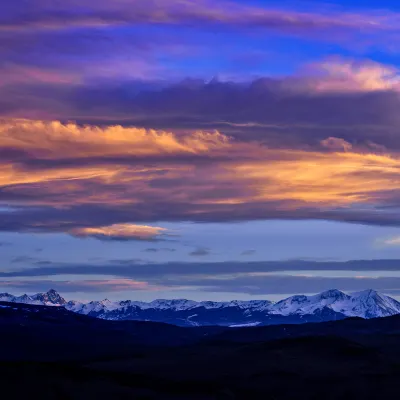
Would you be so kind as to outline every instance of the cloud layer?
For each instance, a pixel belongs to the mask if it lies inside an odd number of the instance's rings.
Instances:
[[[169,256],[183,260],[210,261],[222,258],[223,238],[215,244],[201,238],[180,237],[179,222],[201,223],[275,219],[340,221],[381,226],[400,226],[400,113],[400,73],[398,65],[400,14],[397,10],[374,9],[372,3],[361,8],[323,3],[305,4],[204,0],[72,0],[64,2],[14,0],[0,7],[0,234],[4,236],[1,275],[6,286],[20,279],[20,287],[38,284],[38,279],[75,274],[84,279],[79,282],[63,278],[58,287],[87,291],[148,290],[170,287],[224,291],[258,293],[293,291],[317,291],[334,286],[351,289],[370,286],[394,290],[398,282],[382,277],[375,283],[361,275],[382,266],[397,271],[391,262],[332,265],[328,268],[357,269],[361,276],[350,278],[338,276],[336,282],[317,277],[283,276],[283,266],[233,263],[229,266],[200,263],[159,265],[145,262],[132,250],[145,244],[120,244],[115,241],[173,241],[177,246],[150,244],[139,253],[160,261]],[[31,256],[39,252],[14,253],[18,246],[4,246],[16,239],[14,232],[69,235],[75,239],[54,235],[20,236],[22,241],[45,240],[31,247],[48,252],[51,242],[55,250],[62,241],[77,244],[76,253],[66,254],[63,266]],[[121,248],[115,260],[100,266],[69,264],[68,260],[85,260],[85,251],[105,245],[89,238],[107,242],[106,251]],[[251,243],[243,244],[242,261],[260,259],[262,252]],[[390,238],[375,242],[377,250],[394,251],[399,242],[396,232]],[[284,266],[294,273],[305,265],[301,263]],[[316,266],[326,271],[328,263]],[[16,270],[30,264],[29,270]]]
[[[61,280],[56,281],[46,280],[37,281],[33,280],[5,281],[0,281],[0,287],[13,291],[25,291],[48,290],[49,286],[61,292],[107,293],[112,295],[113,293],[126,291],[130,292],[141,291],[155,292],[153,296],[157,296],[157,291],[168,290],[196,290],[200,289],[205,292],[204,296],[207,300],[207,292],[222,293],[237,293],[258,296],[274,295],[296,293],[312,294],[338,287],[350,292],[363,290],[368,287],[390,294],[399,295],[400,278],[386,277],[377,278],[365,277],[354,277],[348,278],[340,277],[334,278],[318,277],[286,276],[272,275],[267,277],[240,277],[233,279],[191,279],[184,281],[169,281],[162,285],[155,285],[129,279],[114,279],[65,281]]]
[[[96,27],[147,24],[207,24],[228,25],[236,27],[248,27],[278,30],[293,34],[298,34],[314,32],[325,32],[336,29],[343,30],[359,30],[375,32],[384,31],[397,31],[399,16],[393,12],[382,12],[374,14],[370,12],[341,12],[330,9],[311,12],[290,11],[283,9],[255,7],[244,5],[238,2],[230,1],[215,2],[206,0],[193,1],[187,0],[136,0],[132,2],[120,0],[111,2],[87,0],[64,3],[49,3],[43,0],[37,1],[33,7],[21,0],[6,5],[2,18],[1,30],[15,32],[33,29],[42,30],[64,30],[69,28]]]
[[[16,271],[0,272],[0,287],[18,290],[44,290],[51,286],[61,291],[70,292],[79,291],[92,292],[147,291],[199,291],[221,293],[243,293],[251,295],[268,295],[298,293],[314,293],[333,288],[339,288],[349,291],[354,291],[372,288],[389,293],[398,294],[400,286],[399,267],[399,260],[364,260],[345,262],[320,262],[302,261],[262,262],[186,263],[142,264],[123,260],[119,262],[115,261],[101,265],[92,265],[70,264],[33,267]],[[330,271],[332,276],[324,276],[325,271]],[[380,274],[372,276],[379,268]],[[63,277],[52,281],[55,276]],[[100,274],[103,279],[95,279]],[[75,276],[71,281],[68,276]]]
[[[197,111],[199,118],[189,129],[173,128],[165,130],[116,125],[107,126],[20,119],[3,119],[0,123],[0,204],[4,206],[1,212],[0,231],[66,232],[82,237],[91,236],[99,238],[153,238],[162,234],[162,221],[231,221],[257,219],[320,219],[371,224],[399,226],[399,160],[397,147],[400,143],[393,134],[378,130],[373,137],[366,135],[359,122],[350,118],[351,113],[397,126],[398,114],[386,119],[389,108],[379,108],[371,114],[372,106],[379,106],[375,100],[391,99],[398,103],[397,81],[391,74],[385,86],[381,82],[385,75],[365,75],[365,66],[354,72],[370,78],[353,79],[361,85],[350,94],[339,92],[319,93],[319,77],[284,81],[293,89],[281,88],[271,96],[271,84],[254,83],[251,87],[225,83],[185,85],[150,94],[149,103],[139,96],[144,116],[147,105],[154,108],[154,115],[179,115],[180,125],[186,115],[193,119]],[[281,116],[289,121],[300,112],[316,125],[302,129],[291,122],[287,130],[279,121],[280,135],[260,118],[266,118],[262,112],[287,91],[287,96],[279,99]],[[232,115],[229,130],[199,129],[210,119],[223,120],[221,107]],[[333,129],[321,119],[326,111],[342,119]],[[312,107],[328,100],[332,106],[318,112]],[[258,100],[257,108],[244,107],[243,101],[254,102],[256,96]],[[352,105],[347,113],[338,102],[349,101]],[[283,105],[295,101],[296,114]],[[324,78],[324,82],[337,82],[331,73]],[[250,112],[260,121],[251,124]],[[149,223],[160,224],[158,228],[143,226]],[[346,65],[344,77],[349,79]],[[372,130],[371,120],[366,125]],[[344,136],[331,136],[336,133]]]

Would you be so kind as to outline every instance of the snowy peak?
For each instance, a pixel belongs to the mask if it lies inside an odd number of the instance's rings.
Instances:
[[[322,300],[343,301],[348,299],[350,297],[341,291],[336,289],[332,289],[332,290],[325,291],[317,295],[317,298],[321,300]]]
[[[23,295],[18,297],[16,297],[14,298],[14,302],[20,303],[24,303],[31,304],[29,303],[35,304],[35,300],[34,298],[29,296],[26,294]]]
[[[376,290],[370,289],[362,291],[358,292],[356,292],[351,294],[352,297],[357,298],[361,300],[375,299],[376,300],[380,298],[387,297],[379,293]]]
[[[38,293],[31,296],[24,294],[20,296],[14,296],[10,294],[6,293],[0,293],[0,301],[19,303],[28,304],[38,305],[57,306],[63,306],[67,304],[66,300],[62,297],[61,297],[59,293],[53,289],[51,289],[47,292],[43,293]]]
[[[71,311],[100,318],[118,320],[124,319],[129,320],[151,320],[172,323],[186,321],[189,325],[216,324],[230,322],[234,325],[258,323],[269,324],[272,319],[281,321],[284,316],[286,322],[290,319],[303,322],[329,320],[348,317],[374,318],[400,314],[400,302],[388,296],[379,293],[373,290],[367,290],[349,295],[336,289],[328,290],[312,296],[302,295],[295,295],[275,303],[265,300],[258,300],[242,301],[236,300],[224,302],[206,301],[197,302],[185,299],[160,299],[149,302],[127,300],[114,302],[107,299],[99,301],[81,302],[72,300],[68,302],[53,289],[45,293],[39,293],[30,296],[26,294],[17,297],[7,293],[0,293],[0,301],[41,305],[62,306]]]
[[[60,296],[58,292],[51,288],[48,292],[44,293],[39,293],[35,295],[34,295],[30,298],[35,301],[38,301],[46,305],[55,305],[59,306],[64,305],[66,304],[66,300],[62,297]]]
[[[325,308],[349,317],[354,316],[365,318],[373,318],[394,315],[400,313],[400,303],[389,297],[372,290],[367,290],[349,295],[335,289],[329,290],[313,296],[293,296],[279,302],[272,306],[272,311],[282,315],[305,315],[319,313]]]
[[[88,303],[70,302],[66,304],[66,308],[71,311],[79,312],[85,314],[102,313],[110,311],[120,307],[119,302],[112,302],[107,299],[100,301],[92,301]]]
[[[284,315],[303,314],[305,310],[310,308],[310,306],[318,306],[317,300],[313,302],[311,297],[308,297],[304,295],[296,295],[280,301],[272,305],[271,311],[276,314]]]
[[[400,303],[394,299],[388,296],[379,293],[373,290],[364,291],[352,294],[352,301],[353,305],[352,312],[356,315],[366,318],[382,317],[387,316],[398,314],[400,313]]]
[[[228,303],[226,303],[226,307],[237,307],[241,309],[247,310],[248,309],[262,311],[270,310],[269,309],[272,304],[272,302],[265,300],[259,300],[241,301],[235,300]]]
[[[0,293],[0,301],[9,302],[13,302],[15,298],[16,297],[8,293]]]
[[[371,299],[371,294],[375,293],[376,298],[384,297],[390,300],[387,296],[379,295],[377,292],[370,290],[350,296],[336,289],[332,289],[312,296],[307,296],[303,295],[290,297],[279,302],[272,306],[272,312],[283,315],[305,315],[319,313],[326,309],[348,316],[357,316],[367,318],[377,317],[387,315],[394,315],[390,313],[399,313],[400,309],[395,305],[396,301],[392,299],[392,303],[380,301],[382,309],[380,310]]]
[[[188,310],[197,306],[198,304],[197,302],[189,300],[183,299],[175,299],[171,300],[159,299],[148,303],[150,309],[151,308],[156,308],[161,310],[165,309],[169,309],[177,311],[178,310]]]

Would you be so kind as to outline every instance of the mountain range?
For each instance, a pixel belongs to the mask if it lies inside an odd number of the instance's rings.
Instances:
[[[338,320],[350,317],[360,317],[366,319],[395,315],[400,313],[400,302],[390,297],[372,290],[366,290],[358,293],[348,294],[335,289],[326,291],[312,296],[300,295],[292,296],[277,302],[262,300],[219,302],[207,301],[198,302],[184,299],[165,300],[161,299],[150,302],[145,302],[128,300],[113,302],[108,300],[84,302],[74,301],[67,301],[53,289],[45,293],[39,293],[29,296],[25,294],[21,296],[16,296],[6,293],[0,293],[0,301],[6,302],[63,307],[69,311],[102,319],[118,321],[129,320],[162,322],[182,326],[202,326],[215,325],[235,327],[264,325],[293,324]]]
[[[66,399],[141,399],[167,400],[200,399],[205,400],[228,399],[273,399],[277,400],[342,399],[354,399],[373,400],[383,398],[396,398],[400,376],[400,314],[383,318],[347,318],[343,320],[311,323],[247,327],[233,329],[228,326],[183,327],[157,322],[100,319],[70,311],[62,306],[56,306],[59,301],[56,291],[38,296],[25,296],[38,303],[44,301],[53,306],[0,301],[0,382],[2,392],[15,398]]]

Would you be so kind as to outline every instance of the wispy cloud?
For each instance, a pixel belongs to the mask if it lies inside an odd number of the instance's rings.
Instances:
[[[0,287],[10,291],[19,290],[34,292],[54,288],[62,293],[79,292],[96,293],[130,291],[174,291],[185,290],[186,294],[191,290],[196,291],[226,293],[243,293],[260,296],[282,294],[316,293],[334,288],[350,292],[373,288],[382,292],[399,294],[400,286],[400,277],[371,277],[365,276],[343,277],[329,277],[302,275],[293,276],[287,275],[279,275],[255,276],[243,274],[238,276],[214,277],[207,277],[201,276],[180,278],[175,277],[165,280],[161,279],[148,282],[125,278],[117,279],[104,279],[60,280],[54,281],[47,279],[38,281],[26,279],[20,280],[0,280]]]
[[[210,249],[206,248],[197,248],[189,253],[190,256],[198,257],[202,257],[210,255],[211,253]]]
[[[101,240],[115,240],[120,241],[139,240],[148,241],[159,240],[167,235],[167,229],[159,227],[129,224],[114,224],[114,225],[98,227],[78,228],[72,229],[69,233],[76,237],[85,238],[89,237]]]
[[[34,257],[26,256],[17,256],[11,260],[11,263],[16,264],[27,264],[31,263],[32,264],[38,261],[38,259]]]
[[[50,4],[42,0],[35,2],[35,6],[22,9],[21,0],[6,6],[0,30],[13,32],[33,29],[42,30],[61,30],[80,27],[96,27],[145,24],[190,24],[195,25],[214,24],[238,27],[266,29],[281,31],[296,35],[309,34],[313,32],[320,32],[357,30],[377,32],[382,31],[396,31],[398,27],[398,14],[391,12],[352,12],[325,10],[314,12],[301,12],[251,6],[228,1],[216,2],[205,0],[196,1],[180,0],[138,0],[133,2],[117,1],[112,2],[85,0],[78,2],[58,3]]]
[[[31,278],[48,277],[60,275],[77,275],[81,276],[90,275],[109,275],[115,277],[148,281],[157,281],[162,278],[185,277],[194,277],[199,276],[211,278],[219,276],[233,276],[247,274],[256,276],[273,274],[280,275],[286,272],[292,272],[315,271],[314,275],[327,271],[336,271],[339,277],[342,271],[369,272],[393,272],[394,276],[400,269],[400,261],[396,259],[390,260],[356,260],[344,262],[326,261],[304,261],[300,260],[282,261],[246,261],[240,262],[236,261],[222,262],[180,262],[150,263],[135,259],[127,260],[113,260],[101,263],[58,263],[49,261],[43,266],[40,261],[28,268],[22,268],[18,270],[6,271],[0,271],[0,278],[6,279],[15,278]]]
[[[250,256],[255,254],[256,252],[256,250],[250,249],[248,250],[246,250],[241,253],[241,256]]]
[[[376,244],[379,246],[400,246],[400,236],[395,236],[390,238],[380,239],[376,240]]]
[[[142,251],[149,253],[167,252],[176,252],[176,249],[172,248],[148,248]]]
[[[13,288],[13,290],[35,291],[46,290],[51,287],[61,292],[85,292],[89,293],[96,292],[109,292],[132,291],[156,291],[160,289],[156,286],[150,285],[145,282],[137,281],[130,279],[105,279],[101,280],[86,280],[66,281],[58,280],[60,281],[43,280],[39,282],[32,280],[8,281],[0,281],[0,287],[7,288]]]
[[[357,260],[345,262],[323,261],[305,261],[297,260],[287,261],[239,262],[235,261],[225,262],[171,262],[158,264],[141,262],[137,260],[116,260],[100,264],[62,264],[38,265],[18,270],[0,272],[0,287],[11,287],[22,290],[44,290],[53,287],[61,291],[71,292],[75,291],[104,292],[143,290],[151,291],[164,290],[197,290],[218,292],[243,293],[255,295],[300,293],[314,293],[333,288],[338,288],[348,291],[354,291],[372,288],[388,293],[397,293],[400,289],[400,261],[395,260]],[[329,274],[323,273],[329,270]]]
[[[316,293],[334,288],[350,292],[364,290],[367,288],[372,288],[376,290],[386,292],[400,289],[400,277],[368,277],[364,276],[354,277],[339,277],[305,276],[271,275],[268,276],[241,276],[224,280],[218,279],[210,279],[194,280],[191,282],[185,282],[186,285],[201,286],[203,291],[222,292],[230,292],[245,293],[255,295],[298,293],[300,289],[302,293]]]

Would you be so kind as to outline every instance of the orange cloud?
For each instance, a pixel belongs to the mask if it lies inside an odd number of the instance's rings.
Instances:
[[[167,230],[163,228],[159,227],[129,224],[116,224],[109,226],[98,227],[78,228],[72,229],[69,233],[78,237],[92,237],[107,240],[154,240],[159,238],[166,234]]]
[[[354,220],[354,215],[348,217],[346,213],[368,213],[367,217],[377,218],[381,215],[373,209],[397,203],[396,190],[400,190],[399,168],[400,160],[396,154],[378,154],[361,152],[340,138],[327,138],[322,144],[331,152],[282,148],[268,148],[256,141],[246,142],[232,139],[218,132],[196,132],[176,133],[118,126],[104,127],[22,120],[8,120],[0,123],[0,203],[17,210],[2,216],[1,230],[59,230],[81,237],[148,240],[162,237],[168,233],[162,228],[131,223],[179,220],[230,220],[252,218],[333,218]]]
[[[322,207],[333,207],[341,205],[350,206],[357,203],[369,203],[369,195],[379,191],[400,188],[400,174],[396,181],[395,177],[399,172],[400,160],[392,157],[372,154],[344,153],[324,153],[284,150],[278,152],[282,158],[271,162],[259,161],[252,163],[244,163],[234,167],[237,177],[244,177],[250,185],[258,187],[257,194],[253,199],[258,201],[267,200],[294,200],[303,201],[311,205],[313,203]]]
[[[20,150],[29,152],[33,157],[44,159],[55,159],[71,157],[80,158],[85,158],[97,156],[129,155],[134,156],[149,156],[159,154],[197,154],[225,148],[230,145],[227,137],[218,133],[196,132],[192,134],[179,136],[170,132],[151,130],[133,127],[112,126],[104,128],[96,126],[80,126],[74,123],[64,124],[58,121],[47,122],[18,119],[7,120],[3,119],[0,124],[0,149],[5,150]]]
[[[309,66],[308,70],[313,73],[313,77],[308,81],[308,87],[317,92],[331,92],[344,93],[357,91],[368,92],[392,90],[400,91],[400,73],[397,68],[371,61],[358,62],[339,58],[334,58]]]

